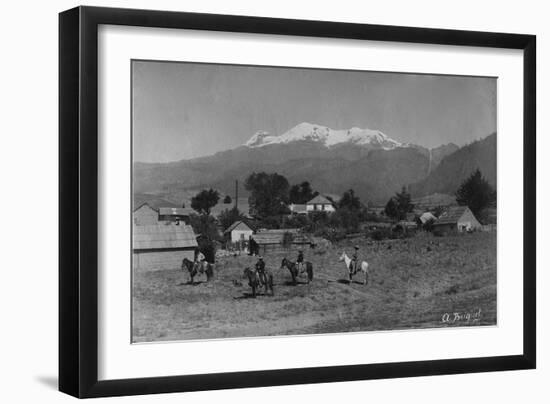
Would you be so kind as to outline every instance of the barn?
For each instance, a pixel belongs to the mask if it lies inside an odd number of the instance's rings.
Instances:
[[[334,212],[335,210],[333,203],[327,198],[321,195],[318,195],[315,197],[306,204],[306,209],[308,213],[311,212],[323,211],[328,212]]]
[[[231,240],[230,241],[234,243],[248,241],[250,236],[253,234],[253,230],[248,224],[243,221],[236,221],[224,231],[224,236]]]
[[[434,228],[436,228],[445,231],[456,231],[463,232],[461,231],[481,230],[482,226],[470,209],[466,206],[453,206],[443,213],[440,217],[434,224]]]
[[[181,262],[185,257],[193,261],[195,248],[198,246],[195,235],[191,226],[182,224],[178,225],[174,224],[156,224],[150,225],[133,226],[133,247],[132,265],[134,270],[147,271],[151,271],[171,269],[177,269],[181,267]]]
[[[152,225],[158,224],[158,211],[152,207],[147,203],[142,203],[139,207],[134,210],[133,215],[133,223],[135,226]]]

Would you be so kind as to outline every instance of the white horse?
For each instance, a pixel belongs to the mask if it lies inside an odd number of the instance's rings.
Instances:
[[[339,261],[344,261],[349,274],[349,279],[350,283],[352,282],[352,278],[353,274],[352,270],[350,268],[351,258],[347,255],[345,251],[344,250],[341,256],[340,255]],[[369,265],[366,261],[362,261],[361,264],[358,269],[359,272],[359,270],[364,273],[365,278],[364,279],[364,284],[365,286],[368,282],[369,275],[369,271],[368,269]]]

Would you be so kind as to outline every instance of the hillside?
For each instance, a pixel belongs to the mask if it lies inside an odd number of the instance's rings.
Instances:
[[[412,185],[410,189],[413,197],[417,197],[436,193],[440,193],[453,195],[462,183],[475,169],[479,168],[483,175],[493,187],[496,187],[496,181],[497,163],[496,159],[497,145],[496,134],[492,134],[486,138],[472,143],[443,158],[438,166],[424,179]]]
[[[235,179],[242,183],[254,171],[276,172],[285,176],[291,184],[309,180],[314,189],[326,194],[339,194],[352,187],[363,201],[379,204],[384,202],[404,185],[413,184],[414,196],[423,196],[438,192],[453,194],[458,183],[471,172],[471,168],[479,166],[490,181],[496,177],[496,166],[490,171],[491,161],[496,161],[496,147],[491,147],[491,139],[477,142],[460,149],[452,143],[431,149],[416,145],[400,143],[377,131],[355,128],[347,130],[336,130],[305,123],[296,126],[278,137],[256,132],[245,145],[208,156],[168,163],[134,163],[134,192],[157,195],[168,200],[182,200],[182,196],[194,193],[203,188],[214,187],[224,194],[233,194]],[[241,188],[241,196],[246,197],[246,192]],[[495,144],[496,135],[491,138]]]

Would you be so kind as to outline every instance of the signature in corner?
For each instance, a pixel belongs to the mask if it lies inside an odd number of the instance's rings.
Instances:
[[[449,313],[447,312],[442,315],[441,322],[446,324],[463,323],[476,323],[480,321],[481,317],[481,309],[478,309],[474,311],[455,312]]]

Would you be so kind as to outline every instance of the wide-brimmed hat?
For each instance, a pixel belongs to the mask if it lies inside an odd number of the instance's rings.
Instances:
[[[354,248],[358,250],[359,248],[359,246],[355,245]]]

